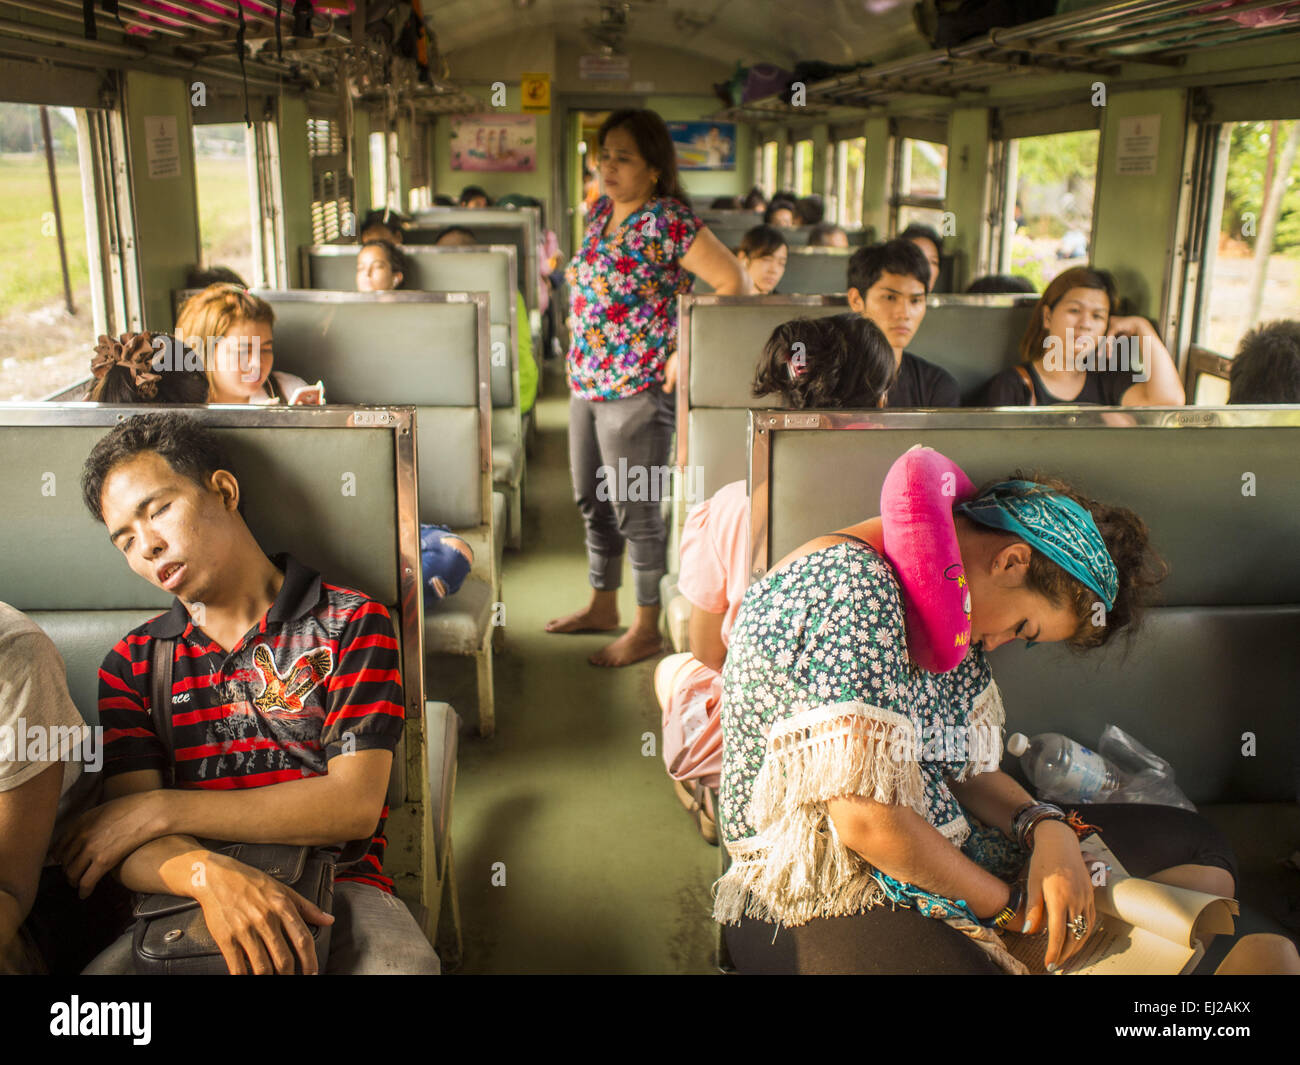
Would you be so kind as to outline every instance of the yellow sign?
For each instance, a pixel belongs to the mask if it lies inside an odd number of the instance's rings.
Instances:
[[[550,75],[545,73],[523,73],[521,77],[522,110],[526,112],[535,112],[548,113],[550,109]]]

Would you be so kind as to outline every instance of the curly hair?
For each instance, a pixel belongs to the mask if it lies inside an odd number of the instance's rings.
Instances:
[[[864,409],[876,407],[881,397],[893,383],[897,368],[891,347],[881,330],[872,322],[856,314],[844,313],[815,319],[805,318],[785,322],[774,330],[766,344],[756,370],[752,391],[755,398],[776,394],[783,405],[795,409]]]
[[[1096,621],[1101,604],[1096,594],[1036,549],[1031,555],[1025,586],[1044,597],[1055,607],[1069,605],[1077,619],[1076,628],[1066,642],[1071,648],[1082,651],[1104,645],[1122,632],[1130,639],[1138,631],[1146,608],[1155,600],[1156,587],[1168,576],[1168,566],[1151,545],[1149,529],[1141,517],[1130,508],[1105,503],[1088,497],[1064,480],[1034,472],[1014,471],[1006,479],[1039,483],[1079,504],[1090,513],[1118,570],[1118,586],[1113,605],[1100,625]],[[980,487],[978,494],[983,494],[995,481]]]

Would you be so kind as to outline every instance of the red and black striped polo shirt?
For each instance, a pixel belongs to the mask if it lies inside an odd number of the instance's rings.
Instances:
[[[387,608],[363,593],[325,583],[318,574],[285,554],[271,557],[286,576],[271,608],[229,654],[199,628],[178,598],[169,611],[133,630],[110,651],[99,672],[99,714],[104,733],[104,771],[107,776],[148,769],[164,770],[164,749],[153,728],[150,712],[150,647],[154,638],[175,638],[171,707],[176,787],[200,789],[252,788],[324,774],[332,757],[365,749],[394,750],[405,724],[397,642]],[[386,804],[364,860],[338,873],[338,879],[366,882],[392,893],[392,880],[384,874]]]

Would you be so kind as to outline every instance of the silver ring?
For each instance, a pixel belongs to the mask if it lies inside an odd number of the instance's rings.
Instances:
[[[1073,935],[1076,940],[1081,940],[1086,937],[1088,928],[1088,922],[1084,916],[1081,914],[1074,917],[1067,925],[1070,929]]]

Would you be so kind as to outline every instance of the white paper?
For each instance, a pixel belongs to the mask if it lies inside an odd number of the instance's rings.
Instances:
[[[1118,125],[1117,173],[1126,176],[1155,175],[1159,144],[1160,114],[1120,118]]]
[[[145,131],[148,178],[153,179],[161,179],[179,176],[181,172],[179,142],[177,131],[177,119],[175,115],[167,116],[146,116],[145,121]]]

